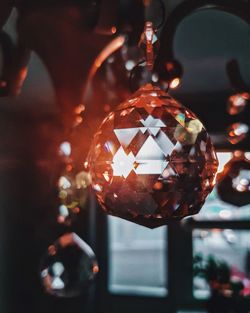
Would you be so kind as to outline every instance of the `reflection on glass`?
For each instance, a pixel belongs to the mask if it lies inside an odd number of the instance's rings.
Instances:
[[[227,296],[230,296],[232,292],[230,283],[231,284],[238,283],[243,284],[241,294],[245,296],[250,296],[250,233],[247,231],[226,229],[222,230],[216,229],[209,230],[203,229],[198,229],[193,232],[193,244],[194,266],[197,266],[197,259],[202,260],[203,265],[201,266],[208,268],[208,263],[212,260],[217,267],[217,268],[209,266],[209,279],[199,275],[194,271],[193,289],[194,297],[200,299],[207,299],[210,295],[210,289],[215,283],[220,284],[225,289],[224,292],[227,292]],[[225,274],[225,268],[228,268],[229,272],[229,278],[230,284],[225,284],[224,285],[217,281],[223,270]],[[222,270],[218,270],[219,266]]]
[[[115,217],[108,216],[109,234],[109,289],[111,293],[156,296],[165,296],[167,293],[167,264],[166,231],[166,226],[152,230]]]

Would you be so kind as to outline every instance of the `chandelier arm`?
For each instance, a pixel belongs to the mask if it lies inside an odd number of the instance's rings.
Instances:
[[[160,7],[161,11],[161,15],[162,17],[160,22],[157,26],[156,24],[155,31],[156,32],[157,32],[162,28],[165,23],[166,19],[166,12],[165,5],[163,1],[164,0],[159,0]]]

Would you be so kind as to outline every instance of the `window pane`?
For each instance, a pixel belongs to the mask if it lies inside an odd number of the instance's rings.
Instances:
[[[208,266],[209,262],[209,258],[211,258],[218,264],[229,266],[230,278],[230,282],[242,282],[244,286],[243,291],[243,295],[250,295],[250,231],[223,229],[225,230],[213,229],[208,230],[202,229],[193,230],[193,243],[194,263],[195,272],[194,273],[193,290],[195,298],[208,298],[210,295],[209,286],[204,278],[197,274],[197,270],[202,263],[202,268],[206,267],[209,277],[213,276],[213,280],[217,282],[214,273],[221,273],[221,269],[220,271]],[[227,287],[229,291],[228,295],[230,295],[230,287]],[[202,260],[199,264],[196,260]]]
[[[159,296],[165,296],[167,293],[166,284],[167,286],[167,275],[166,226],[158,228],[152,230],[118,218],[109,216],[108,218],[109,232],[109,289],[111,293]]]

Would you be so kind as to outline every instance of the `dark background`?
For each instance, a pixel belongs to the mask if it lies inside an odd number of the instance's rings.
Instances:
[[[18,4],[18,10],[14,8],[4,27],[15,43],[21,38],[33,49],[29,63],[27,78],[20,93],[17,97],[8,96],[0,98],[0,287],[0,311],[4,313],[31,313],[82,312],[87,311],[106,312],[110,306],[115,310],[120,312],[124,299],[107,297],[105,289],[107,261],[106,236],[107,231],[105,217],[100,213],[96,213],[94,200],[90,206],[92,212],[84,211],[73,229],[91,244],[97,254],[101,267],[97,290],[93,287],[87,295],[73,299],[58,299],[44,294],[39,281],[39,264],[41,256],[49,244],[66,230],[55,224],[56,217],[55,204],[56,189],[53,183],[58,172],[57,163],[56,145],[63,131],[59,121],[66,120],[65,115],[79,100],[79,88],[85,85],[89,68],[95,57],[111,37],[94,33],[92,28],[82,27],[83,31],[67,42],[71,36],[60,36],[60,29],[64,31],[63,22],[71,4],[76,10],[87,12],[85,7],[78,1],[67,1],[63,12],[64,3],[51,7],[50,2],[44,2],[41,8],[34,3],[25,11],[25,1]],[[178,26],[174,41],[174,51],[176,59],[182,64],[184,74],[180,87],[171,94],[193,110],[201,119],[211,134],[224,132],[232,122],[241,121],[250,124],[249,108],[242,114],[236,117],[229,116],[226,111],[226,103],[228,96],[234,93],[226,72],[226,63],[232,59],[237,59],[243,80],[250,90],[250,29],[248,24],[240,18],[218,10],[203,10],[186,17]],[[103,27],[123,19],[138,24],[139,30],[143,28],[143,13],[139,1],[116,1],[117,11],[111,1],[104,1],[100,6],[99,17],[103,18]],[[134,299],[133,312],[149,312],[155,307],[161,306],[161,302],[151,299]],[[103,104],[90,100],[86,105],[86,114],[100,121],[105,115]],[[67,55],[72,56],[78,45],[71,43],[81,37],[82,42],[77,57],[83,48],[82,60],[74,62],[67,59]],[[166,1],[166,17],[183,1]],[[84,143],[83,155],[86,155],[91,134],[90,128],[86,132],[89,136],[78,139]],[[157,19],[159,14],[157,8],[151,12],[153,17]],[[248,1],[235,0],[235,7],[241,2],[248,6]],[[173,262],[182,262],[177,255],[173,255]],[[183,235],[180,230],[177,241],[181,244]],[[222,149],[233,149],[226,144],[221,145]],[[18,28],[16,28],[18,16],[22,18]],[[72,99],[69,106],[62,99]],[[246,150],[249,144],[248,138],[243,145]],[[138,36],[132,31],[131,35],[136,41]],[[67,53],[63,53],[64,43],[67,48]],[[76,82],[71,81],[71,77],[77,77]],[[44,25],[50,25],[46,29],[42,32]],[[77,62],[84,64],[79,69]],[[100,12],[109,12],[111,18],[106,14]],[[164,31],[160,39],[164,41]],[[40,27],[35,25],[44,22]],[[184,251],[187,255],[192,252]],[[54,68],[51,64],[58,64]],[[52,46],[57,41],[57,46]],[[69,67],[71,72],[66,72]]]

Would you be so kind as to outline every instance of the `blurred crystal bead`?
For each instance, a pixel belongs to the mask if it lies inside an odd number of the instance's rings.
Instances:
[[[163,90],[170,88],[171,89],[175,89],[180,86],[181,82],[181,78],[183,74],[183,70],[181,65],[178,61],[174,60],[173,60],[166,62],[163,66],[161,63],[157,65],[155,70],[158,72],[159,80],[159,84]],[[160,69],[159,67],[160,64]]]
[[[61,154],[66,155],[64,156],[69,156],[71,153],[71,146],[69,142],[65,141],[66,142],[62,142],[60,146],[60,150]]]
[[[90,174],[84,171],[77,173],[76,175],[72,172],[68,172],[66,171],[59,179],[58,183],[60,204],[58,210],[58,218],[57,216],[58,223],[68,225],[68,227],[81,211],[80,208],[84,207],[87,201],[88,197],[88,187],[91,183]]]
[[[95,255],[93,251],[79,236],[74,233],[69,233],[62,236],[53,244],[49,246],[45,256],[43,257],[40,272],[41,281],[46,292],[55,296],[62,297],[72,297],[77,296],[87,291],[88,287],[95,277],[99,270]]]
[[[90,150],[88,161],[92,178],[92,185],[96,192],[98,200],[105,212],[152,228],[165,224],[172,219],[179,219],[185,216],[198,213],[206,198],[213,188],[218,162],[212,143],[204,127],[194,114],[160,89],[148,84],[136,92],[131,98],[120,105],[117,110],[109,114],[104,120],[96,134]]]
[[[240,153],[236,152],[238,153],[226,164],[224,169],[224,173],[219,175],[223,175],[219,182],[217,186],[218,193],[221,199],[226,202],[240,207],[245,205],[250,204],[250,160],[246,157],[244,153]]]
[[[246,138],[248,134],[249,129],[248,125],[247,125],[243,123],[233,123],[228,129],[228,138],[227,136],[228,141],[232,144],[236,144],[240,142]]]
[[[240,94],[231,95],[228,100],[227,109],[227,110],[230,115],[234,115],[238,114],[243,111],[246,106],[249,99],[250,99],[250,95],[247,93],[238,93]]]

